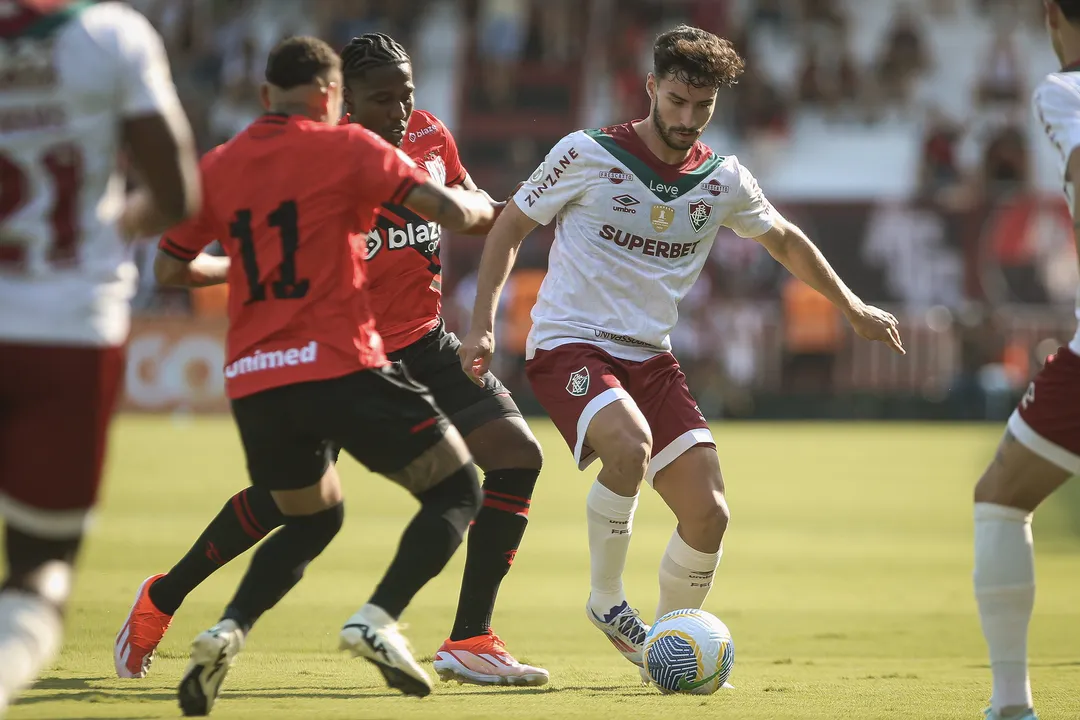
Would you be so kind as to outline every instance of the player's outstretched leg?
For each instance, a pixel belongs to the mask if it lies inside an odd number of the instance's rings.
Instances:
[[[548,682],[549,674],[545,669],[521,663],[508,652],[503,642],[491,628],[491,620],[501,582],[510,569],[527,526],[532,494],[543,460],[540,446],[520,415],[492,420],[467,433],[465,439],[475,461],[485,472],[483,505],[468,533],[466,562],[454,625],[450,636],[436,652],[433,664],[441,680],[482,685],[540,686]],[[471,384],[463,375],[462,381]]]
[[[396,622],[418,591],[441,571],[460,544],[469,525],[476,516],[481,504],[481,492],[476,471],[459,433],[452,427],[437,429],[444,436],[403,469],[384,473],[411,491],[422,506],[403,533],[397,552],[385,575],[368,602],[346,621],[340,633],[340,647],[376,665],[389,686],[410,695],[425,696],[432,690],[431,678],[416,661]]]
[[[1027,646],[1028,628],[1034,605],[1035,586],[1033,540],[1031,525],[1033,511],[1039,504],[1070,477],[1071,473],[1025,446],[1028,442],[1047,448],[1054,448],[1015,415],[993,461],[976,486],[974,512],[974,587],[984,636],[988,646],[993,680],[991,706],[986,711],[987,720],[1035,720],[1028,667]],[[1023,445],[1011,431],[1015,428],[1023,432],[1027,439]],[[1062,459],[1071,454],[1057,447]],[[1080,457],[1071,459],[1080,464]]]
[[[596,413],[588,426],[585,442],[599,457],[603,466],[589,493],[586,508],[591,566],[591,588],[586,610],[589,620],[606,635],[614,647],[627,659],[641,667],[644,640],[649,628],[627,601],[622,580],[633,527],[633,517],[638,501],[638,494],[651,457],[652,437],[648,424],[634,402],[627,397],[611,403]]]
[[[339,480],[334,465],[328,465],[320,482],[302,489],[274,491],[273,496],[285,516],[284,526],[258,549],[234,597],[216,625],[196,637],[192,644],[190,661],[178,690],[179,703],[185,715],[207,715],[212,708],[231,663],[242,648],[247,634],[261,615],[276,604],[301,579],[308,564],[326,548],[342,526],[344,513]]]
[[[114,645],[114,665],[119,678],[142,678],[147,674],[155,652],[170,624],[173,616],[188,594],[219,568],[247,550],[285,520],[268,490],[249,486],[232,497],[202,533],[186,554],[168,573],[150,576],[140,585],[130,611],[118,633]]]

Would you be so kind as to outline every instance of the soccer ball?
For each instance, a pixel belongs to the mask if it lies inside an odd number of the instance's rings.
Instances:
[[[699,609],[686,609],[668,612],[653,624],[645,639],[643,654],[645,668],[652,682],[664,693],[712,694],[727,681],[734,664],[734,646],[730,632],[724,623],[709,613]]]

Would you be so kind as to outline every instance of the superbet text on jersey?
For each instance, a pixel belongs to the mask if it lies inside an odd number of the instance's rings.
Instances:
[[[75,3],[51,15],[38,15],[10,2],[0,20],[0,308],[0,340],[50,345],[117,346],[125,341],[129,325],[129,300],[135,289],[136,271],[114,226],[123,206],[124,184],[117,167],[121,122],[126,119],[180,112],[162,41],[144,17],[119,2]]]
[[[442,271],[440,256],[441,227],[399,204],[385,204],[377,211],[375,227],[368,235],[366,254],[372,310],[378,320],[378,328],[388,354],[411,344],[438,326],[441,311]],[[464,181],[466,174],[459,157],[456,144],[448,129],[433,115],[420,109],[412,113],[401,150],[436,182],[450,187]]]
[[[544,225],[558,218],[547,274],[532,313],[533,327],[528,340],[527,356],[565,344],[585,342],[600,346],[614,357],[640,362],[670,350],[669,335],[678,318],[677,306],[700,274],[720,226],[727,226],[743,237],[758,237],[771,227],[775,213],[751,174],[733,156],[719,157],[699,141],[682,164],[674,167],[657,160],[629,123],[609,128],[576,132],[562,139],[513,198],[528,217]]]

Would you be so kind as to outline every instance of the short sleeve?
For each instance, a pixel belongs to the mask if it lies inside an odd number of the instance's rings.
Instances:
[[[1080,89],[1069,84],[1057,76],[1051,75],[1046,78],[1035,91],[1033,98],[1033,108],[1036,119],[1045,132],[1058,154],[1063,168],[1066,166],[1073,149],[1080,145]]]
[[[553,147],[543,162],[523,184],[514,197],[515,203],[523,213],[539,224],[546,225],[566,206],[579,200],[585,191],[588,174],[583,153],[585,142],[594,142],[581,133],[574,133],[565,137]]]
[[[454,186],[463,183],[467,175],[467,173],[461,161],[457,145],[452,133],[440,122],[445,140],[445,150],[443,158],[446,168],[446,186]]]
[[[162,236],[158,244],[160,251],[180,261],[189,262],[197,257],[205,247],[217,240],[216,234],[204,213],[199,216],[190,218],[168,230]]]
[[[357,202],[377,207],[384,204],[401,204],[411,191],[428,180],[428,174],[416,165],[404,152],[388,143],[376,134],[356,124],[352,124],[343,129],[349,134],[348,140],[352,166],[356,168],[357,180],[353,185],[358,195]]]
[[[767,199],[750,171],[734,160],[739,176],[738,190],[730,212],[723,223],[741,237],[752,238],[760,236],[772,228],[776,215],[775,210]]]

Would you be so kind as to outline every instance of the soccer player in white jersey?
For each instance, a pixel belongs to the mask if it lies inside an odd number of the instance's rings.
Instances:
[[[493,332],[496,303],[522,239],[538,225],[557,221],[547,274],[532,313],[533,325],[527,348],[527,374],[535,393],[559,429],[582,469],[598,457],[603,465],[586,501],[592,578],[586,614],[626,658],[640,666],[646,627],[626,600],[622,579],[640,484],[648,480],[679,519],[659,567],[660,595],[657,617],[673,609],[700,608],[711,587],[728,521],[724,485],[712,436],[670,351],[669,334],[677,321],[677,306],[700,274],[721,225],[759,242],[794,274],[832,300],[861,335],[903,352],[894,316],[863,303],[843,283],[803,233],[774,210],[751,175],[734,156],[720,157],[698,140],[713,114],[719,88],[734,84],[744,64],[729,42],[697,28],[680,26],[659,36],[654,47],[654,68],[645,85],[651,100],[650,118],[603,129],[575,132],[562,139],[510,202],[486,240],[471,327],[460,353],[464,371],[475,375],[487,370],[495,345]]]
[[[974,587],[984,636],[988,645],[992,674],[991,706],[984,712],[988,720],[1035,720],[1027,659],[1027,634],[1034,603],[1035,588],[1032,519],[1034,509],[1072,476],[1080,473],[1080,332],[1044,364],[1009,420],[995,456],[977,484],[974,495]],[[1044,129],[1057,154],[1078,248],[1080,244],[1080,226],[1077,222],[1075,185],[1080,175],[1080,0],[1044,0],[1046,21],[1053,47],[1063,69],[1047,76],[1035,90],[1032,106],[1037,124]],[[1076,315],[1080,318],[1080,296]]]
[[[6,520],[5,544],[9,573],[0,590],[0,712],[57,652],[61,635],[61,614],[68,597],[72,566],[99,484],[109,418],[122,377],[123,352],[135,279],[123,238],[153,235],[197,209],[200,200],[196,160],[187,124],[177,99],[161,40],[144,17],[122,3],[70,3],[53,0],[0,0],[0,512]],[[117,156],[122,149],[148,189],[126,199]]]

